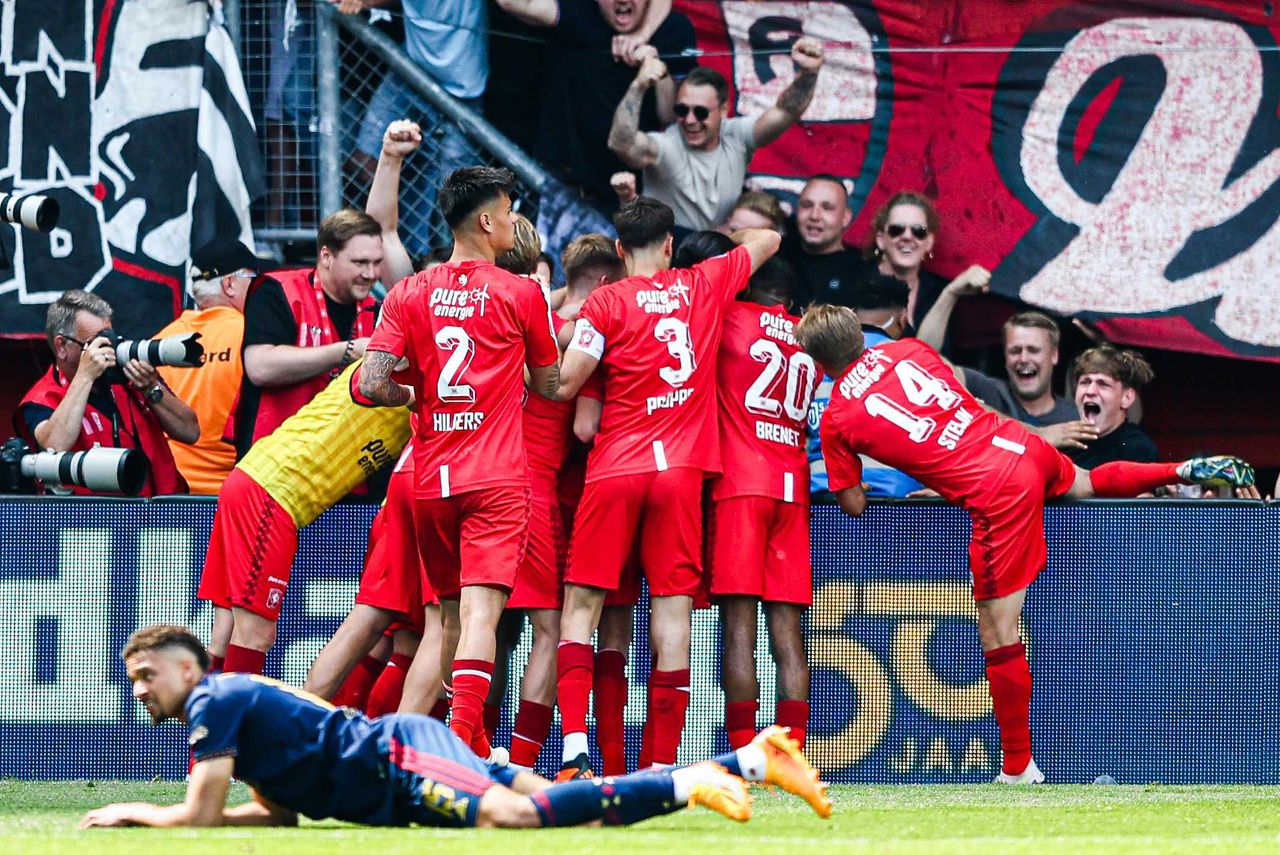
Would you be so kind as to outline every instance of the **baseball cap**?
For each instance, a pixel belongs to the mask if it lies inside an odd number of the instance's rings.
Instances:
[[[271,270],[276,266],[271,260],[260,258],[237,239],[228,237],[219,237],[212,240],[193,251],[191,258],[192,264],[191,278],[196,281],[216,278],[228,275],[242,269],[248,269],[259,273]]]

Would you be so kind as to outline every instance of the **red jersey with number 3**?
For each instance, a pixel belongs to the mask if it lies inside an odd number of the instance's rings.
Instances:
[[[744,496],[756,496],[807,504],[809,499],[809,473],[805,444],[808,407],[822,375],[811,358],[800,348],[793,331],[798,319],[779,306],[765,306],[748,302],[735,302],[726,312],[717,368],[717,389],[723,475],[713,483],[713,500]]]
[[[826,461],[830,487],[833,492],[858,485],[862,475],[860,453],[906,473],[962,507],[981,506],[983,497],[1003,482],[1015,466],[1031,435],[1019,424],[988,411],[972,397],[933,348],[915,339],[905,339],[869,348],[835,383],[820,428],[823,455]]]
[[[513,275],[483,260],[440,265],[398,283],[389,293],[368,349],[407,357],[416,399],[417,418],[414,445],[418,497],[447,497],[491,486],[528,485],[528,466],[521,420],[524,364],[540,367],[556,362],[559,350],[549,328],[547,303],[538,284],[529,278]]]
[[[572,433],[575,409],[575,401],[562,402],[552,401],[530,391],[526,396],[522,415],[524,435],[528,457],[531,464],[558,470],[564,462]],[[552,314],[552,324],[557,335],[564,326],[573,323],[557,314]]]
[[[738,247],[725,254],[707,260],[691,268],[661,271],[651,277],[634,276],[600,287],[583,303],[571,348],[597,354],[603,340],[603,353],[598,371],[602,371],[605,394],[600,430],[588,460],[587,483],[607,477],[689,467],[718,472],[720,459],[715,420],[716,357],[726,308],[746,285],[752,269],[747,249]]]

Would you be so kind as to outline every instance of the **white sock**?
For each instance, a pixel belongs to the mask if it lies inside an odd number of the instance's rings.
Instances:
[[[670,773],[674,787],[674,799],[679,802],[687,802],[692,788],[699,783],[708,782],[719,777],[717,771],[712,767],[706,764],[695,764],[695,765],[671,769]],[[649,771],[664,771],[659,769],[653,769]]]
[[[589,753],[589,746],[586,732],[582,732],[564,733],[563,748],[563,761],[567,762],[575,760],[580,755]]]
[[[748,744],[735,752],[743,778],[748,781],[759,782],[765,779],[767,761],[762,747],[754,744]]]

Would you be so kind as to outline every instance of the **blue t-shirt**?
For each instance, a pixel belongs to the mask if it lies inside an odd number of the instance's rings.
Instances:
[[[409,56],[429,73],[451,96],[471,100],[484,94],[489,70],[487,51],[487,3],[476,0],[404,0],[405,48]]]

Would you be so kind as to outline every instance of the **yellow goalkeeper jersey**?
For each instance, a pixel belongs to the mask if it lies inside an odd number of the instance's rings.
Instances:
[[[352,400],[350,385],[358,360],[268,436],[257,441],[237,466],[249,475],[291,515],[299,529],[306,526],[384,464],[395,460],[410,437],[409,408],[363,407]]]

